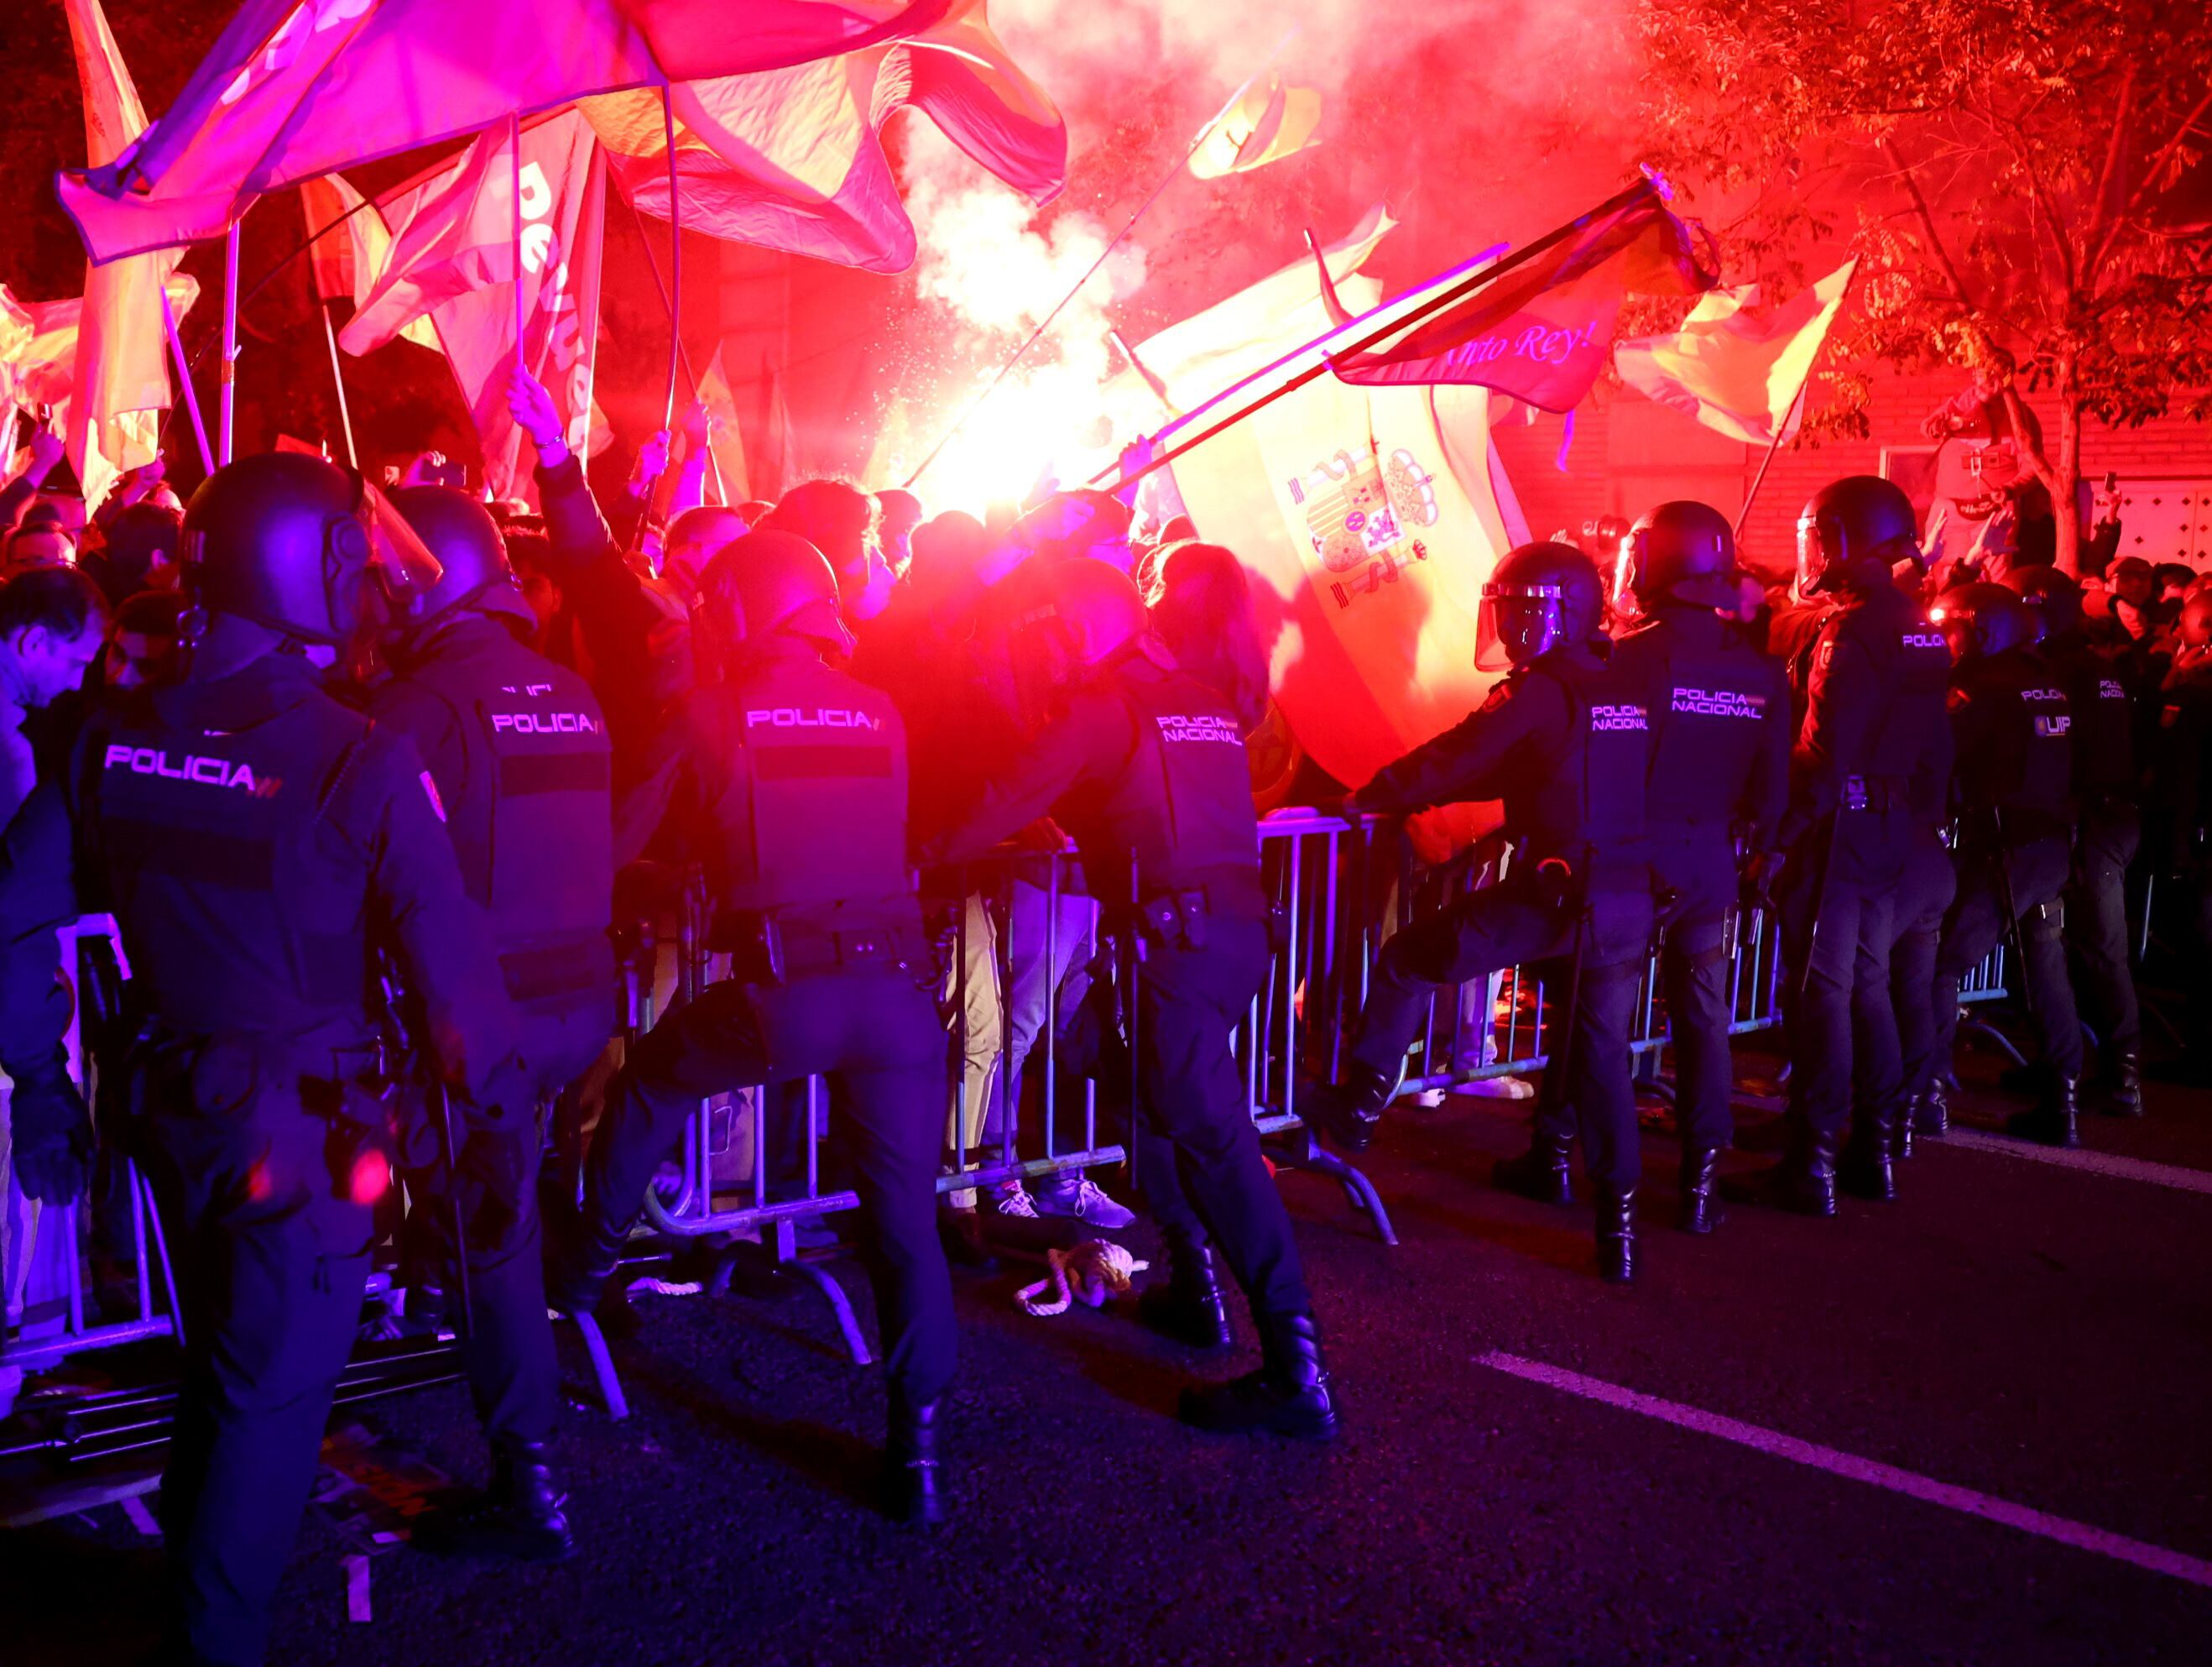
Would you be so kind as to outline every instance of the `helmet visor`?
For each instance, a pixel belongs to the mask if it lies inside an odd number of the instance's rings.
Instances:
[[[1815,518],[1805,515],[1798,520],[1796,527],[1796,589],[1801,597],[1809,597],[1818,593],[1827,567],[1827,552]]]
[[[1492,581],[1485,584],[1478,617],[1477,670],[1500,672],[1530,662],[1559,643],[1564,636],[1565,587],[1555,584],[1513,585]]]
[[[1616,618],[1625,622],[1632,621],[1641,617],[1642,608],[1636,589],[1641,563],[1642,545],[1648,534],[1638,530],[1622,538],[1611,568],[1610,605]]]
[[[367,478],[361,478],[362,495],[354,512],[362,525],[368,538],[368,570],[374,576],[395,618],[410,617],[442,577],[441,564],[382,491]]]

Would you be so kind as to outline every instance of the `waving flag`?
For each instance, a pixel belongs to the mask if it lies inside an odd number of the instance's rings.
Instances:
[[[222,234],[254,196],[362,161],[483,130],[520,112],[550,109],[593,94],[686,80],[785,69],[821,57],[854,52],[943,22],[955,0],[246,0],[172,106],[130,152],[60,178],[59,192],[95,263]]]
[[[1252,171],[1312,147],[1323,106],[1319,91],[1284,85],[1272,79],[1267,87],[1249,89],[1216,125],[1190,159],[1188,168],[1195,178],[1206,179]]]
[[[1628,293],[1684,294],[1710,289],[1715,279],[1704,267],[1690,229],[1668,210],[1658,187],[1646,180],[1552,236],[1546,246],[1512,263],[1488,283],[1452,272],[1391,303],[1394,311],[1418,309],[1414,321],[1369,349],[1333,359],[1335,376],[1354,384],[1456,383],[1491,386],[1549,411],[1570,411],[1587,392],[1607,360],[1619,307]],[[1467,292],[1445,306],[1429,306],[1457,288]]]
[[[1764,447],[1790,437],[1798,424],[1798,398],[1844,301],[1856,268],[1856,258],[1786,303],[1766,305],[1758,284],[1716,290],[1699,300],[1679,332],[1624,342],[1615,350],[1614,362],[1624,380],[1657,402],[1691,415],[1704,426],[1750,445]]]
[[[684,226],[727,240],[768,246],[868,271],[897,272],[913,264],[917,243],[879,137],[884,123],[902,106],[923,113],[977,162],[1040,203],[1056,195],[1064,182],[1068,143],[1065,125],[1048,95],[1016,65],[989,27],[982,0],[958,0],[949,16],[924,32],[885,46],[777,71],[688,82],[673,89],[678,173]],[[589,99],[583,107],[606,144],[616,181],[638,210],[665,219],[670,215],[666,138],[659,94],[646,90]]]
[[[356,218],[380,214],[392,240],[382,265],[338,340],[350,355],[370,352],[422,320],[430,325],[470,406],[487,462],[487,483],[497,497],[531,497],[529,460],[506,406],[505,380],[514,361],[515,157],[508,128],[487,132],[454,161],[392,193]],[[589,125],[573,109],[522,128],[520,164],[525,363],[553,395],[563,415],[571,451],[589,455],[605,210],[605,167]]]
[[[91,502],[97,502],[118,472],[150,463],[158,453],[159,414],[173,398],[161,297],[162,287],[174,272],[180,254],[164,252],[94,267],[88,272],[76,350],[65,440],[69,457]],[[124,152],[146,129],[145,113],[97,0],[66,0],[66,10],[82,90],[88,158],[95,164],[108,162]]]
[[[382,214],[341,176],[332,173],[301,184],[302,210],[311,234],[319,232],[309,249],[311,275],[319,299],[325,301],[350,300],[357,310],[366,303],[389,263],[392,238]],[[400,338],[434,351],[440,348],[434,329],[426,316],[409,321],[398,332]]]
[[[1315,265],[1303,259],[1280,269],[1219,303],[1149,337],[1136,346],[1137,358],[1164,386],[1167,400],[1178,411],[1188,411],[1329,330],[1333,321],[1316,290]],[[1359,311],[1373,307],[1381,296],[1379,283],[1356,274],[1397,223],[1380,204],[1370,209],[1354,231],[1319,252],[1322,265],[1334,282],[1335,290]],[[1133,369],[1109,381],[1104,396],[1109,411],[1136,411],[1134,432],[1156,429],[1165,414]]]

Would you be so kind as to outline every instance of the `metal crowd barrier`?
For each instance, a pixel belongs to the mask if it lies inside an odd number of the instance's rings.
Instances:
[[[76,1354],[154,1338],[182,1335],[172,1266],[151,1189],[133,1162],[119,1158],[123,1210],[126,1213],[131,1281],[126,1317],[104,1320],[89,1317],[87,1311],[85,1220],[93,1208],[88,1199],[57,1208],[47,1205],[21,1214],[31,1225],[31,1237],[19,1248],[10,1245],[6,1278],[10,1307],[18,1293],[17,1274],[58,1262],[63,1286],[58,1323],[42,1315],[13,1335],[0,1326],[0,1367],[49,1367]],[[83,1013],[98,991],[106,991],[108,1006],[130,973],[118,931],[111,916],[86,916],[60,930],[62,964],[72,972],[76,996],[64,1041],[70,1070],[90,1104],[98,1104],[96,1069],[81,1035]],[[59,1247],[42,1256],[40,1240],[58,1232]],[[21,1200],[10,1180],[10,1196],[0,1205],[13,1211]]]
[[[1079,973],[1115,985],[1129,973],[1097,909],[1081,898],[1072,849],[998,857],[962,873],[938,906],[951,961],[942,994],[948,1014],[947,1159],[936,1183],[941,1195],[1125,1165],[1138,1131],[1102,1130],[1097,1064],[1085,1058],[1062,1071],[1063,1002]],[[1399,834],[1373,818],[1354,822],[1293,810],[1261,823],[1263,879],[1278,912],[1278,945],[1264,983],[1233,1039],[1255,1124],[1274,1163],[1330,1176],[1387,1244],[1397,1242],[1388,1212],[1367,1177],[1315,1142],[1298,1113],[1304,1084],[1336,1080],[1392,911],[1403,925],[1419,908],[1480,884],[1483,871],[1471,857],[1421,872]],[[823,1186],[823,1145],[833,1110],[817,1077],[782,1093],[745,1088],[702,1100],[669,1171],[648,1191],[641,1233],[657,1241],[756,1240],[776,1269],[802,1279],[829,1303],[851,1359],[866,1365],[871,1352],[842,1285],[823,1264],[836,1250],[802,1243],[803,1225],[859,1207],[852,1189]],[[1406,1086],[1418,1092],[1541,1069],[1550,1055],[1553,1013],[1542,970],[1531,966],[1446,991],[1434,1001]],[[46,1213],[67,1237],[67,1318],[52,1334],[0,1343],[0,1365],[44,1366],[80,1351],[181,1333],[161,1224],[143,1178],[126,1165],[136,1315],[101,1324],[86,1320],[76,1208]],[[1747,1034],[1781,1024],[1779,932],[1771,910],[1752,910],[1730,922],[1732,1031]],[[676,910],[674,1005],[696,998],[727,967],[708,951],[704,888],[694,873]],[[1658,1068],[1668,1036],[1656,951],[1644,972],[1631,1043],[1641,1080],[1664,1092]],[[627,1034],[641,1036],[655,1020],[653,938],[623,958]],[[111,919],[88,916],[66,934],[82,984],[122,951]],[[610,1414],[626,1414],[621,1386],[600,1329],[586,1316],[579,1325]],[[1961,1002],[1985,1002],[2005,995],[2006,949],[2002,945],[1962,984]],[[977,1056],[990,1061],[981,1086],[1000,1110],[988,1132],[970,1101]],[[1033,957],[1042,952],[1042,1013],[1016,1014],[1017,983],[1037,983]],[[1042,1083],[1031,1116],[1024,1091],[1042,1055]],[[1064,916],[1085,922],[1079,945],[1063,945]],[[1018,1030],[1032,1030],[1027,1054],[1017,1059],[1006,1043]],[[1042,905],[1042,943],[1016,929]],[[87,1080],[84,1054],[72,1024],[70,1064]],[[972,1017],[988,1012],[994,1036],[971,1034]]]

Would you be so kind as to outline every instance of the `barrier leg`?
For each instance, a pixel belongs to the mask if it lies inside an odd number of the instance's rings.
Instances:
[[[1292,1146],[1277,1149],[1278,1160],[1291,1166],[1327,1175],[1340,1182],[1352,1207],[1367,1214],[1385,1246],[1395,1247],[1400,1243],[1389,1214],[1376,1188],[1362,1171],[1322,1147],[1306,1129],[1300,1128]]]
[[[604,1408],[611,1421],[622,1421],[629,1416],[629,1406],[602,1331],[594,1317],[586,1313],[574,1317],[590,1361]]]
[[[789,1262],[789,1270],[813,1285],[827,1302],[836,1322],[851,1361],[855,1366],[865,1367],[872,1365],[872,1355],[842,1283],[825,1268],[803,1260]]]

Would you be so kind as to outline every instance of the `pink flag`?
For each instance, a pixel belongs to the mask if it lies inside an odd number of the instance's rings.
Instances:
[[[1693,293],[1711,288],[1715,278],[1703,268],[1691,231],[1668,211],[1657,188],[1647,181],[1557,234],[1552,245],[1484,283],[1454,271],[1425,287],[1440,299],[1459,286],[1468,292],[1365,351],[1346,354],[1331,361],[1336,376],[1352,384],[1449,383],[1480,385],[1502,391],[1547,411],[1569,411],[1585,395],[1607,362],[1619,307],[1627,293]],[[1419,304],[1419,295],[1393,300],[1393,310]]]
[[[59,192],[96,263],[221,234],[254,196],[368,160],[484,129],[515,113],[550,109],[595,93],[783,68],[823,56],[852,52],[938,24],[954,0],[247,0],[170,109],[126,155],[60,178]]]
[[[957,0],[952,15],[925,32],[885,46],[773,72],[688,82],[674,88],[678,183],[686,228],[874,271],[902,271],[915,259],[916,241],[879,137],[884,124],[902,106],[921,111],[978,162],[1039,203],[1054,197],[1064,184],[1068,143],[1064,122],[1048,97],[1013,61],[989,27],[983,0]],[[607,145],[617,183],[640,211],[665,219],[670,216],[666,141],[659,94],[642,90],[589,99],[583,106]]]
[[[177,252],[159,252],[93,268],[88,274],[65,437],[68,453],[89,502],[97,502],[118,472],[152,462],[158,450],[159,414],[173,399],[161,294],[181,258]],[[146,125],[143,110],[98,0],[67,0],[66,10],[82,90],[88,158],[95,164],[111,161],[140,136]]]

